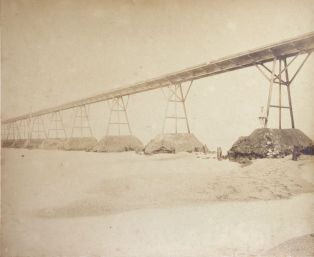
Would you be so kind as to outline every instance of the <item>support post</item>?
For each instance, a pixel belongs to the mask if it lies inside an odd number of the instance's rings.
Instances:
[[[59,138],[59,132],[61,133],[61,137],[66,138],[67,138],[67,136],[63,121],[60,111],[56,111],[51,114],[50,123],[50,127],[48,130],[48,138],[50,137],[51,131],[55,137],[55,138]]]
[[[1,127],[1,139],[4,140],[8,139],[9,128],[10,124],[2,124]]]
[[[271,102],[272,92],[273,85],[275,73],[276,61],[276,59],[273,60],[272,72],[270,80],[269,91],[268,97],[266,110],[266,114],[265,127],[267,127],[268,122],[269,118],[269,114]]]
[[[270,84],[268,97],[266,109],[265,126],[263,127],[267,127],[269,118],[269,110],[271,107],[279,109],[279,129],[283,128],[282,127],[282,109],[289,109],[291,122],[291,128],[295,128],[294,118],[293,113],[292,102],[290,89],[290,85],[305,63],[310,55],[308,52],[306,56],[303,60],[295,72],[291,79],[289,79],[289,75],[288,68],[291,68],[291,64],[299,57],[299,54],[293,57],[289,63],[287,63],[287,57],[283,57],[276,59],[276,57],[273,61],[272,69],[268,68],[264,63],[257,64],[256,66],[263,76],[268,80]],[[278,105],[272,105],[271,102],[272,93],[272,89],[274,85],[278,85],[279,89]],[[282,106],[282,86],[286,86],[287,90],[289,106]],[[277,60],[279,63],[279,70],[276,74],[276,64]],[[264,71],[265,71],[271,74],[270,78],[266,75]],[[285,74],[285,79],[281,78],[283,73]]]
[[[10,122],[7,126],[7,129],[6,140],[9,140],[10,136],[11,128],[12,124]]]
[[[89,136],[92,137],[93,135],[89,120],[89,115],[87,110],[86,105],[81,105],[83,106],[78,106],[75,111],[74,119],[73,120],[71,133],[71,137],[73,137],[75,136],[75,132],[78,131],[79,132],[79,136],[82,137],[86,136],[85,131],[87,131]]]
[[[182,85],[181,83],[175,84],[172,85],[168,87],[167,106],[166,104],[165,116],[163,124],[162,133],[164,134],[166,129],[166,125],[167,121],[171,120],[174,121],[174,133],[177,134],[178,132],[178,121],[180,120],[184,120],[187,133],[190,133],[190,128],[187,113],[185,102],[188,94],[192,85],[193,81],[191,81],[185,94],[183,92]],[[175,108],[173,112],[169,114],[169,108],[171,105]],[[180,107],[181,107],[181,111],[183,111],[183,115],[179,115],[178,112]]]
[[[7,126],[6,138],[4,139],[8,140],[10,135],[10,132],[12,124],[10,123],[8,123]]]
[[[288,100],[289,104],[289,108],[291,123],[291,127],[294,128],[295,128],[293,112],[292,105],[291,95],[290,88],[290,83],[289,83],[285,86],[287,86]],[[286,59],[284,59],[285,71],[286,81],[289,81],[289,76],[287,66],[288,68]]]
[[[22,140],[23,139],[28,139],[29,135],[29,125],[27,120],[25,119],[21,120],[19,122],[19,128]]]
[[[279,60],[279,85],[278,83],[279,91],[279,100],[278,98],[279,106],[278,110],[279,112],[279,129],[281,129],[281,69],[282,71],[281,66],[281,60]]]
[[[34,138],[40,139],[41,138],[47,138],[47,135],[43,118],[39,116],[37,117],[33,117],[31,123],[31,127],[30,131],[29,140],[33,139]],[[35,133],[35,138],[34,136]]]
[[[127,96],[127,102],[125,103],[123,96],[119,96],[121,97],[116,97],[112,99],[111,103],[109,102],[110,111],[109,116],[108,124],[107,125],[106,133],[107,137],[110,133],[112,133],[112,128],[115,128],[115,132],[113,134],[118,135],[120,136],[123,132],[123,128],[127,128],[128,134],[132,136],[132,133],[127,113],[127,108],[129,100],[129,96]]]
[[[10,123],[9,123],[7,135],[6,139],[9,140],[9,139],[16,140],[21,139],[21,136],[19,128],[17,121],[14,122]]]

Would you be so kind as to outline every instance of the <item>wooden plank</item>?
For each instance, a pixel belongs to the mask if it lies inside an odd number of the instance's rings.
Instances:
[[[174,83],[181,83],[206,77],[216,75],[222,73],[240,69],[272,61],[275,58],[285,58],[314,51],[314,32],[313,32],[295,38],[253,50],[237,54],[186,69],[141,82],[125,87],[119,88],[94,96],[67,103],[56,107],[50,108],[8,119],[2,121],[3,124],[10,123],[18,120],[22,120],[31,117],[41,116],[52,112],[61,111],[81,106],[92,104],[97,102],[109,100],[118,97],[140,93],[145,91],[152,90],[172,85]]]

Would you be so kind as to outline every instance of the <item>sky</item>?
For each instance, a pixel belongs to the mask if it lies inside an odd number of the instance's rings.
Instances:
[[[201,1],[184,0],[160,1],[117,1],[45,0],[41,1],[29,0],[2,0],[1,13],[2,20],[1,105],[2,119],[8,118],[90,96],[116,88],[203,63],[232,54],[253,49],[314,31],[314,0],[265,1],[243,0]],[[255,67],[252,67],[194,81],[186,103],[191,130],[197,138],[214,150],[219,145],[226,151],[238,137],[247,135],[260,126],[258,118],[261,106],[265,106],[268,92],[268,83]],[[165,97],[159,89],[130,96],[128,112],[132,132],[145,143],[161,133],[166,105]],[[314,56],[311,56],[291,86],[296,127],[314,139],[314,101],[313,77]],[[99,138],[105,135],[109,112],[107,103],[99,103],[89,107],[90,117],[94,135]],[[278,111],[272,110],[270,114],[270,127],[278,127]],[[64,113],[66,126],[70,129],[73,109]],[[287,111],[283,110],[283,127],[289,127],[289,116]],[[279,96],[274,95],[273,105]]]

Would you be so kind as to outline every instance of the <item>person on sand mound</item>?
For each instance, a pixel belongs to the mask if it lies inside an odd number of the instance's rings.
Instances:
[[[293,149],[292,156],[292,160],[297,161],[301,154],[301,153],[300,149],[301,150],[298,146],[294,146]]]
[[[222,158],[222,151],[221,147],[218,147],[217,150],[217,160],[221,160]]]

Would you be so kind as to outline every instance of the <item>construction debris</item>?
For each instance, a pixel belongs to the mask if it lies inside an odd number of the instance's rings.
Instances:
[[[159,135],[148,143],[145,148],[144,151],[145,154],[168,153],[187,152],[205,152],[207,147],[204,146],[193,134],[187,133],[181,133],[177,134],[165,134]]]
[[[313,141],[309,138],[301,131],[297,129],[271,129],[263,128],[254,130],[250,136],[245,137],[241,137],[236,141],[232,147],[228,152],[228,158],[233,160],[237,160],[245,158],[247,159],[266,158],[279,158],[293,153],[294,147],[297,147],[300,151],[305,153],[306,151],[310,152],[311,146],[313,146]]]
[[[122,135],[120,136],[106,136],[101,139],[93,149],[92,151],[99,152],[118,152],[131,151],[135,151],[140,152],[138,151],[143,151],[144,147],[144,146],[140,140],[136,137],[131,135]]]

